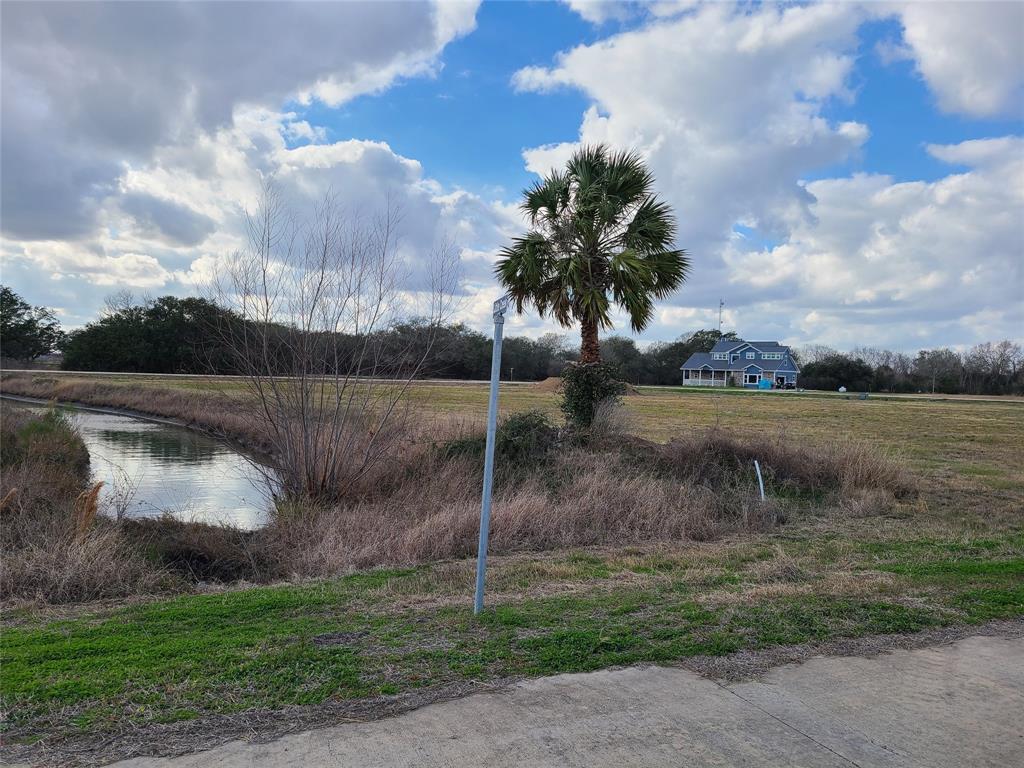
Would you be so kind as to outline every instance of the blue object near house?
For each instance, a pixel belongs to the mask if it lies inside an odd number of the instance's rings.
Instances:
[[[722,340],[718,342],[709,353],[694,353],[681,367],[684,386],[725,386],[729,385],[763,389],[796,387],[799,368],[792,356],[790,348],[773,341]]]

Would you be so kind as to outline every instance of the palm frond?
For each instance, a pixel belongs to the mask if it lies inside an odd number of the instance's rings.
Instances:
[[[686,251],[673,248],[677,225],[669,205],[653,195],[654,178],[638,153],[629,151],[612,151],[604,145],[581,146],[568,162],[565,171],[554,171],[524,191],[522,206],[534,229],[502,251],[495,268],[496,276],[515,302],[518,313],[531,303],[543,317],[548,314],[565,327],[575,322],[592,322],[605,329],[612,327],[611,308],[613,303],[627,311],[633,331],[642,331],[654,318],[654,299],[667,297],[685,281],[692,265]]]

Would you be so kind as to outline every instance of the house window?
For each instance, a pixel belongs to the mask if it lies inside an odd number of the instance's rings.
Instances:
[[[747,351],[746,354],[746,359],[755,359],[755,352],[751,351]]]
[[[782,360],[782,353],[765,353],[762,358],[769,360]]]
[[[720,360],[726,360],[728,356],[724,353],[716,353],[713,355],[713,359]]]
[[[760,378],[760,374],[754,373],[746,373],[744,376],[744,384],[757,384]]]

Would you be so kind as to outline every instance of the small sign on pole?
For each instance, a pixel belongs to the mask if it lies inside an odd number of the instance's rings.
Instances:
[[[509,298],[504,296],[493,303],[494,337],[491,372],[483,483],[474,608],[474,614],[479,614],[483,607],[483,601],[491,505],[498,402],[498,394],[501,366],[501,351],[504,317],[509,305]]]

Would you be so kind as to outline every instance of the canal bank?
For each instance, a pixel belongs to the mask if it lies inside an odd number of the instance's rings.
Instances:
[[[70,415],[89,452],[93,482],[103,482],[100,507],[108,515],[133,519],[169,516],[182,521],[226,525],[252,531],[266,524],[272,496],[272,471],[251,454],[234,445],[174,420],[142,415],[121,410],[60,402],[59,407]],[[16,407],[40,409],[54,405],[37,399],[3,395],[3,399]]]

